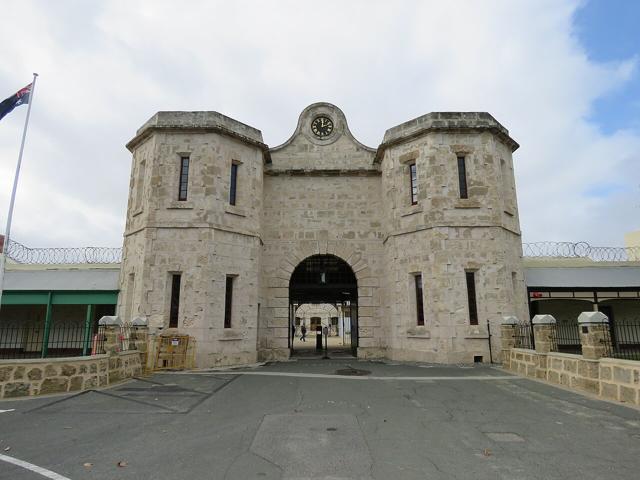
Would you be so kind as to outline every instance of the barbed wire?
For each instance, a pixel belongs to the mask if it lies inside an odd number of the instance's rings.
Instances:
[[[102,247],[61,247],[39,248],[30,248],[23,245],[16,241],[10,240],[7,251],[7,256],[12,260],[21,264],[119,264],[122,260],[122,248]]]
[[[117,264],[122,262],[122,248],[108,247],[66,247],[32,248],[27,247],[18,242],[11,240],[6,255],[12,260],[21,264]],[[598,262],[603,261],[621,262],[630,261],[640,261],[640,247],[606,247],[592,246],[585,242],[536,242],[532,243],[523,243],[523,256],[529,258],[583,258]]]
[[[585,242],[535,242],[533,243],[523,243],[523,253],[524,257],[535,258],[583,258],[598,262],[603,261],[619,262],[630,261],[640,261],[640,247],[608,247],[592,246]]]

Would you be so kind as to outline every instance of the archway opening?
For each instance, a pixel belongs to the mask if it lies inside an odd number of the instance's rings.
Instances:
[[[358,296],[356,275],[347,262],[333,255],[315,255],[305,259],[294,269],[289,284],[289,346],[292,354],[301,354],[314,355],[321,354],[325,347],[330,354],[348,353],[357,356],[358,336],[357,305]]]

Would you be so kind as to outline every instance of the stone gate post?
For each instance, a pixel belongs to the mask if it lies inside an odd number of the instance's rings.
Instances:
[[[511,351],[515,346],[515,340],[516,326],[518,323],[517,317],[513,316],[504,316],[501,325],[501,349],[502,363],[503,367],[509,369],[510,367],[510,359]]]
[[[120,341],[121,329],[123,322],[118,316],[104,316],[99,320],[98,325],[104,327],[104,333],[105,337],[104,342],[104,349],[106,354],[113,355],[119,352],[121,348]]]
[[[600,311],[588,311],[580,313],[578,320],[580,335],[580,339],[582,346],[582,354],[585,359],[589,359],[596,360],[606,355],[610,346],[609,323],[608,317]]]
[[[535,352],[546,354],[550,352],[554,341],[556,320],[552,315],[536,315],[532,320],[534,334],[535,348]]]

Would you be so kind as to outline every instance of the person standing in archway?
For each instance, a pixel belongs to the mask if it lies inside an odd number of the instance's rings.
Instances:
[[[302,342],[306,342],[306,331],[307,333],[306,325],[304,324],[302,324],[301,329],[301,337],[300,339]]]

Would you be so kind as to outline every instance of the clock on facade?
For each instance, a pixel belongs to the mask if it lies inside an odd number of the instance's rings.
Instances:
[[[322,138],[328,137],[332,133],[333,129],[333,121],[329,118],[325,116],[319,116],[314,119],[311,124],[311,130],[317,137]]]

